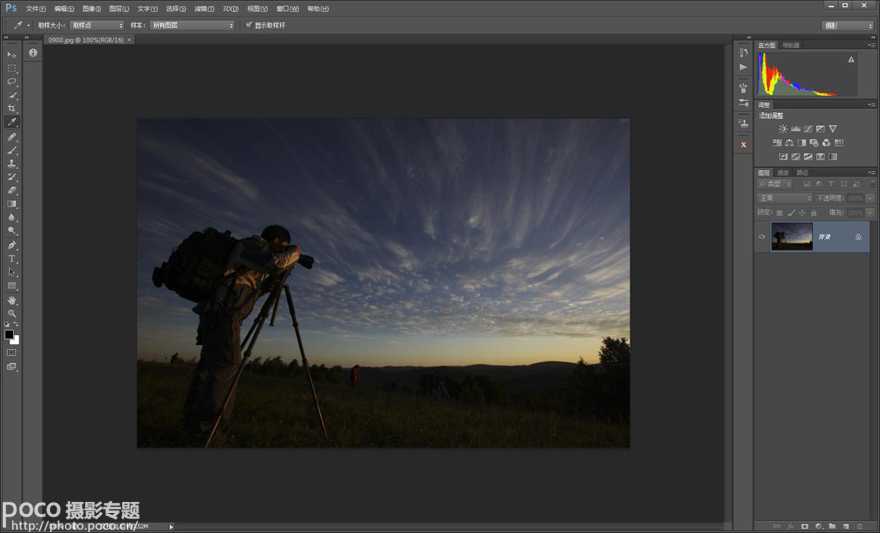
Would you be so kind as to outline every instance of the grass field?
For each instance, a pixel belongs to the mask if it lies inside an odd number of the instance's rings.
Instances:
[[[255,375],[245,372],[239,387],[228,445],[236,447],[393,447],[420,448],[425,447],[506,448],[629,447],[629,423],[612,424],[535,409],[463,403],[451,400],[442,400],[401,392],[387,392],[377,387],[318,383],[318,391],[330,439],[326,441],[322,438],[310,394],[304,379]],[[185,447],[202,445],[181,431],[181,414],[192,366],[145,362],[138,362],[138,447]]]

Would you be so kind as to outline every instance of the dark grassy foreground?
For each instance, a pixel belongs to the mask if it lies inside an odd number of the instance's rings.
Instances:
[[[317,387],[330,437],[330,442],[323,441],[308,389],[303,379],[255,375],[244,372],[238,391],[229,445],[239,447],[474,447],[494,448],[515,447],[529,448],[562,447],[629,447],[629,423],[611,424],[592,421],[585,418],[523,408],[470,404],[398,392],[387,392],[377,387],[361,386],[355,389],[343,384],[318,383]],[[201,446],[181,431],[181,411],[193,366],[138,362],[138,447],[172,447]]]

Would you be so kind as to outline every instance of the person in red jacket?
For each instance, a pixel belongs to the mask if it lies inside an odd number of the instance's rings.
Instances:
[[[350,375],[350,385],[353,387],[357,386],[360,380],[360,367],[356,364],[351,368]]]

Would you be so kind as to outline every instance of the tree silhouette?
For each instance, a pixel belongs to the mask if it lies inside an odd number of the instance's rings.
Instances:
[[[777,246],[782,244],[782,243],[785,238],[785,232],[779,231],[774,233],[774,238],[776,241]]]
[[[604,337],[599,352],[599,364],[586,364],[582,358],[578,361],[570,377],[568,392],[568,408],[576,414],[583,415],[605,420],[618,421],[629,419],[630,364],[631,352],[627,338]]]
[[[299,375],[300,367],[299,363],[297,359],[294,358],[290,360],[287,366],[287,373],[291,376],[295,376]]]
[[[610,337],[604,337],[599,353],[600,361],[602,365],[629,365],[630,357],[630,347],[626,338],[621,338],[617,339]]]
[[[276,356],[266,360],[263,364],[263,369],[262,367],[263,374],[273,376],[282,376],[286,373],[287,365],[282,360],[280,356]]]
[[[261,357],[255,357],[247,363],[245,368],[251,373],[256,374],[261,374],[263,366],[263,361]]]

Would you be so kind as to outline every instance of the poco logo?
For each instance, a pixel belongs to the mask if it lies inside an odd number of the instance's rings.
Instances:
[[[4,501],[2,504],[2,527],[7,529],[7,523],[10,518],[58,518],[61,514],[61,505],[55,502],[39,502],[35,503],[27,502],[18,503]]]

